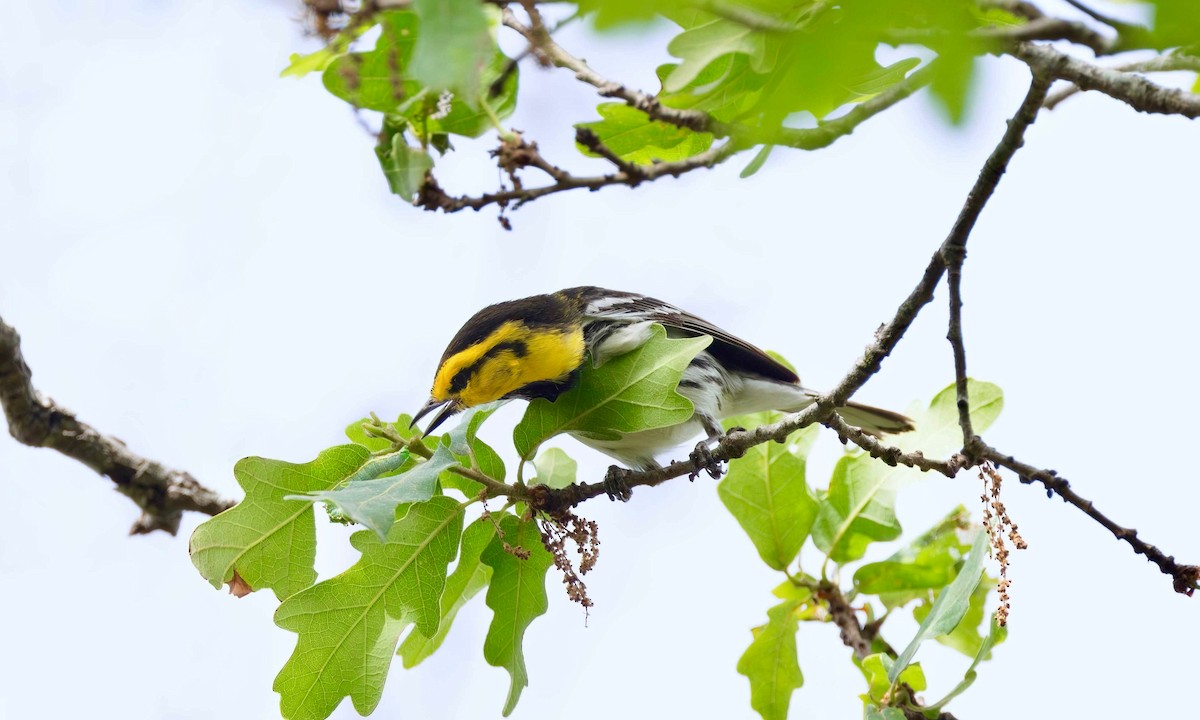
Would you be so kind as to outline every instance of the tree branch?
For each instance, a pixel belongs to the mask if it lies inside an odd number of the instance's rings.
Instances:
[[[545,196],[578,189],[594,191],[613,185],[636,186],[642,182],[656,180],[667,176],[676,177],[694,170],[712,167],[725,161],[734,154],[733,144],[727,141],[704,152],[679,161],[654,163],[650,165],[628,165],[635,170],[628,169],[609,174],[592,176],[576,176],[546,161],[533,143],[526,144],[530,154],[523,166],[541,168],[556,180],[553,184],[531,188],[517,187],[477,196],[451,196],[444,191],[430,175],[422,186],[415,204],[419,207],[451,213],[467,209],[479,210],[491,204],[516,207]]]
[[[1200,72],[1200,57],[1177,53],[1172,53],[1147,60],[1125,63],[1108,69],[1122,73],[1140,73],[1186,71]],[[1048,97],[1043,106],[1046,110],[1051,110],[1067,99],[1083,91],[1078,85],[1071,84],[1067,87],[1052,94]]]
[[[1200,585],[1200,567],[1193,565],[1182,565],[1156,547],[1138,538],[1136,530],[1121,526],[1096,509],[1093,502],[1082,497],[1072,490],[1069,482],[1052,470],[1041,469],[1020,461],[984,444],[981,449],[981,458],[1017,473],[1022,483],[1027,484],[1039,481],[1046,489],[1048,495],[1056,494],[1107,529],[1119,540],[1127,542],[1135,553],[1143,555],[1164,573],[1172,578],[1175,591],[1190,596]]]
[[[113,481],[118,489],[142,509],[142,514],[132,527],[131,534],[145,534],[159,529],[173,534],[177,532],[184,510],[214,515],[232,506],[234,502],[222,498],[202,485],[186,472],[171,469],[133,453],[119,439],[105,435],[77,419],[74,414],[40,395],[32,385],[32,373],[22,356],[19,333],[0,318],[0,397],[11,435],[18,441],[28,446],[51,448],[84,464]]]
[[[1158,85],[1140,76],[1089,64],[1047,46],[1028,43],[1017,43],[1007,51],[1030,66],[1034,71],[1072,82],[1083,90],[1096,90],[1125,103],[1139,112],[1180,115],[1192,119],[1200,117],[1200,95]]]

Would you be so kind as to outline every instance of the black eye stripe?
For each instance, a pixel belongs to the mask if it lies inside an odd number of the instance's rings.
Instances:
[[[517,357],[525,357],[528,353],[528,348],[526,343],[520,340],[502,342],[497,344],[487,351],[481,360],[493,357],[505,351],[510,351]]]
[[[500,342],[488,349],[484,354],[471,364],[461,369],[452,377],[449,389],[451,393],[458,393],[465,389],[472,376],[481,369],[488,360],[497,356],[506,351],[510,352],[518,358],[524,358],[528,353],[528,346],[524,341],[520,340]]]
[[[449,388],[450,392],[456,394],[464,390],[471,376],[476,368],[474,364],[460,370],[452,377]]]

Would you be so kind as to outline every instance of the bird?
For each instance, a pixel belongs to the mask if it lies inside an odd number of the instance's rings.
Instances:
[[[693,358],[678,381],[677,392],[692,402],[695,411],[687,421],[668,427],[626,433],[614,440],[576,435],[577,440],[619,461],[631,472],[661,467],[655,458],[703,432],[707,438],[696,447],[699,453],[724,435],[721,419],[764,411],[798,412],[815,402],[820,394],[804,387],[795,371],[756,346],[687,311],[647,295],[583,286],[489,305],[472,316],[452,338],[439,361],[428,402],[412,417],[410,427],[437,410],[423,434],[427,435],[459,411],[498,400],[544,398],[553,401],[573,386],[588,360],[595,366],[636,349],[651,338],[654,324],[663,326],[669,338],[711,336],[711,344]],[[875,436],[913,431],[913,421],[899,413],[849,402],[837,410],[847,423]],[[615,495],[628,500],[628,494],[619,488]],[[704,467],[717,477],[709,461]]]

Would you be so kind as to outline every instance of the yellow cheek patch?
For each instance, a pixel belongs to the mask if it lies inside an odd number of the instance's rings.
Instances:
[[[537,328],[531,329],[518,321],[509,321],[500,326],[484,340],[447,359],[436,376],[432,393],[437,400],[457,399],[465,406],[469,407],[499,399],[532,382],[563,380],[582,363],[584,344],[582,328],[564,329]]]

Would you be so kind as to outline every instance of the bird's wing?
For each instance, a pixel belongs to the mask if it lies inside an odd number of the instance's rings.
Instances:
[[[637,294],[593,288],[579,292],[585,303],[583,312],[586,318],[631,322],[650,321],[695,335],[707,335],[713,337],[713,343],[707,351],[730,369],[750,372],[782,382],[799,383],[796,373],[757,347],[735,336],[705,320],[663,301]]]

